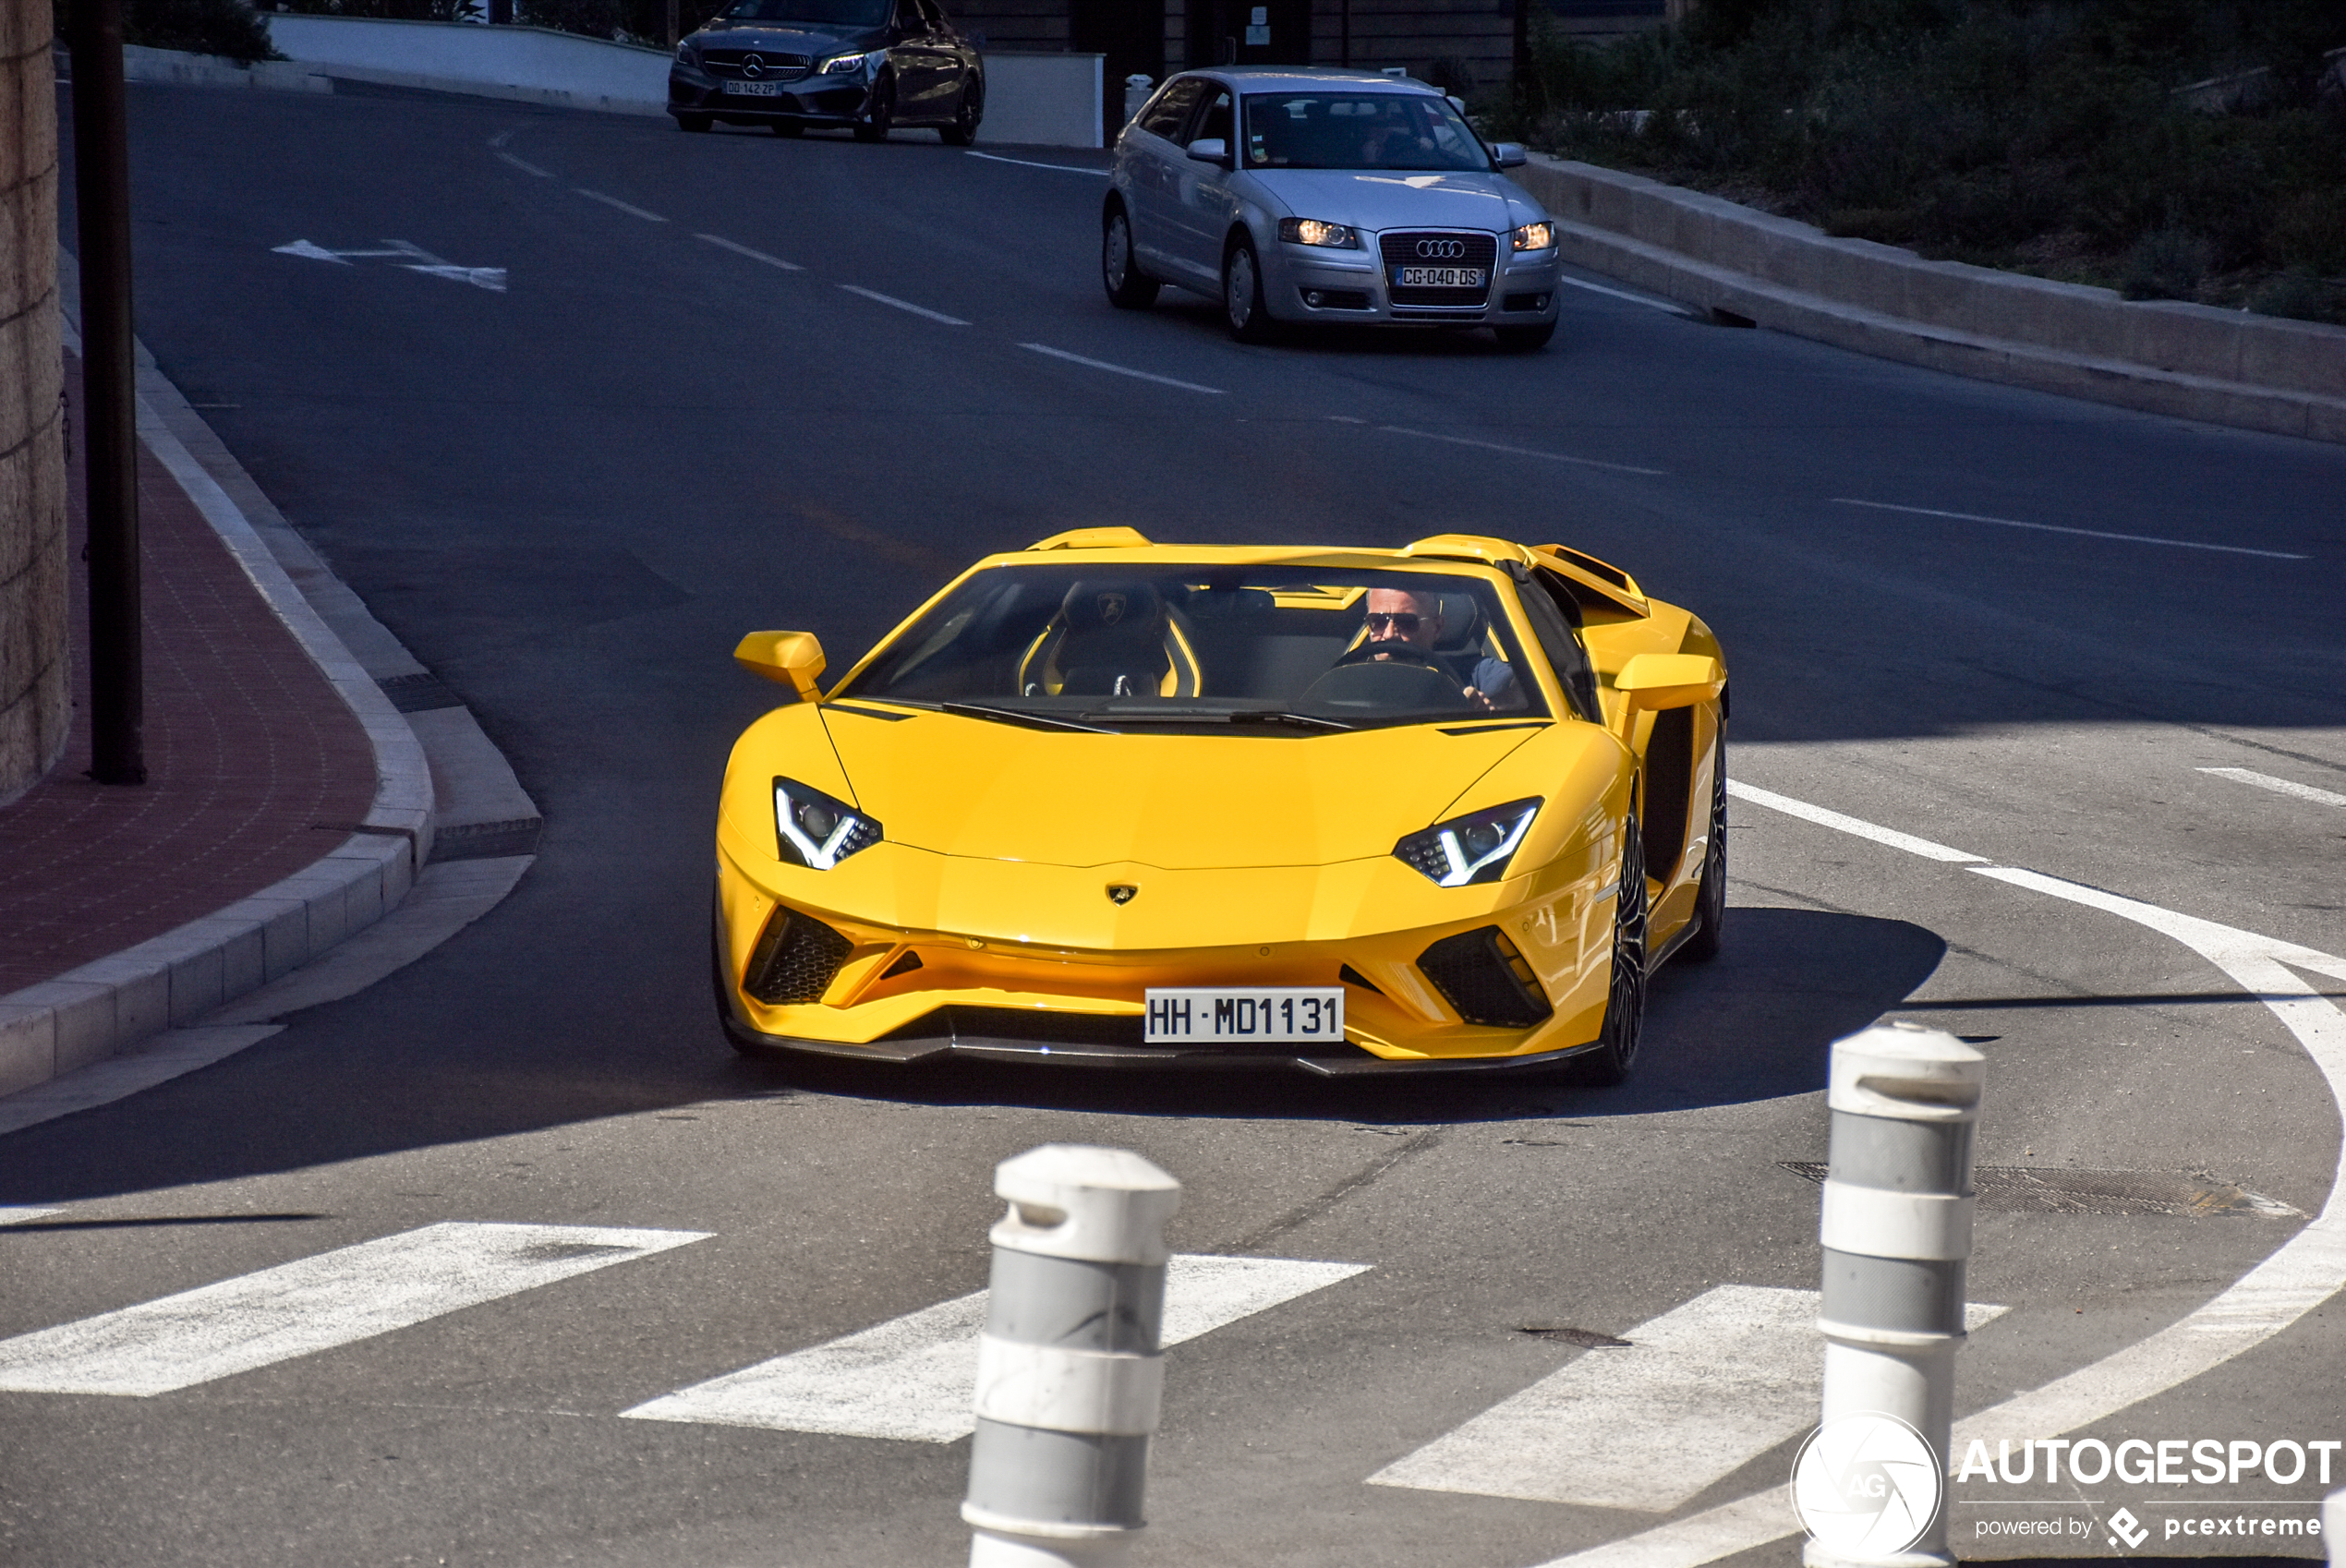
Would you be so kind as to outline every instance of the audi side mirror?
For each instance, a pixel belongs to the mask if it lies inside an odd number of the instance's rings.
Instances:
[[[1226,139],[1218,138],[1201,138],[1189,144],[1188,155],[1191,160],[1227,165],[1229,155]]]
[[[1501,169],[1519,167],[1526,165],[1528,162],[1527,152],[1521,144],[1510,142],[1502,142],[1494,145],[1492,150],[1494,163]]]

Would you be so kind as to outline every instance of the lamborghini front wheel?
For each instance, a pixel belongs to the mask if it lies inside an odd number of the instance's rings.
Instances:
[[[1647,995],[1647,954],[1650,909],[1641,833],[1635,814],[1625,820],[1624,841],[1613,932],[1613,949],[1606,1012],[1597,1049],[1575,1059],[1582,1080],[1597,1085],[1617,1085],[1628,1078],[1639,1052]]]

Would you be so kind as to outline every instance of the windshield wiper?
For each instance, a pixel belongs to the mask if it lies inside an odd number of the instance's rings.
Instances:
[[[1094,733],[1113,733],[1096,725],[1029,712],[967,703],[949,702],[938,705],[940,711],[948,714],[993,720],[1030,728],[1050,730],[1066,730]]]
[[[1082,717],[1111,725],[1142,724],[1259,724],[1286,726],[1314,730],[1349,730],[1355,726],[1335,719],[1278,710],[1165,709],[1154,708],[1145,710],[1089,709]]]

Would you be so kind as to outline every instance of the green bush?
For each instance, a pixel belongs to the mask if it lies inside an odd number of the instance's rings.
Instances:
[[[243,65],[284,58],[273,47],[264,23],[245,0],[125,0],[125,42],[133,45],[221,56]],[[55,0],[54,20],[59,40],[70,41],[72,11],[67,0]]]
[[[2247,304],[2261,282],[2292,267],[2316,279],[2346,273],[2346,103],[2319,87],[2325,51],[2346,43],[2346,7],[2337,0],[1703,0],[1683,26],[1606,45],[1582,44],[1551,26],[1535,26],[1530,72],[1509,103],[1486,107],[1493,129],[1550,151],[1714,189],[1854,235],[1991,265],[2032,266],[2152,296]],[[2176,90],[2217,78],[2235,113],[2205,113]]]

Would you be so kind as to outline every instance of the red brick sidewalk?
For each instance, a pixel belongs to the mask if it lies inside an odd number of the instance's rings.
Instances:
[[[78,451],[69,461],[76,718],[66,756],[44,781],[0,813],[0,996],[128,947],[257,892],[337,848],[376,797],[375,760],[366,732],[165,469],[142,447],[140,497],[145,655],[145,751],[150,782],[140,787],[102,787],[89,780],[82,488]],[[70,429],[80,429],[79,360],[67,357]]]

